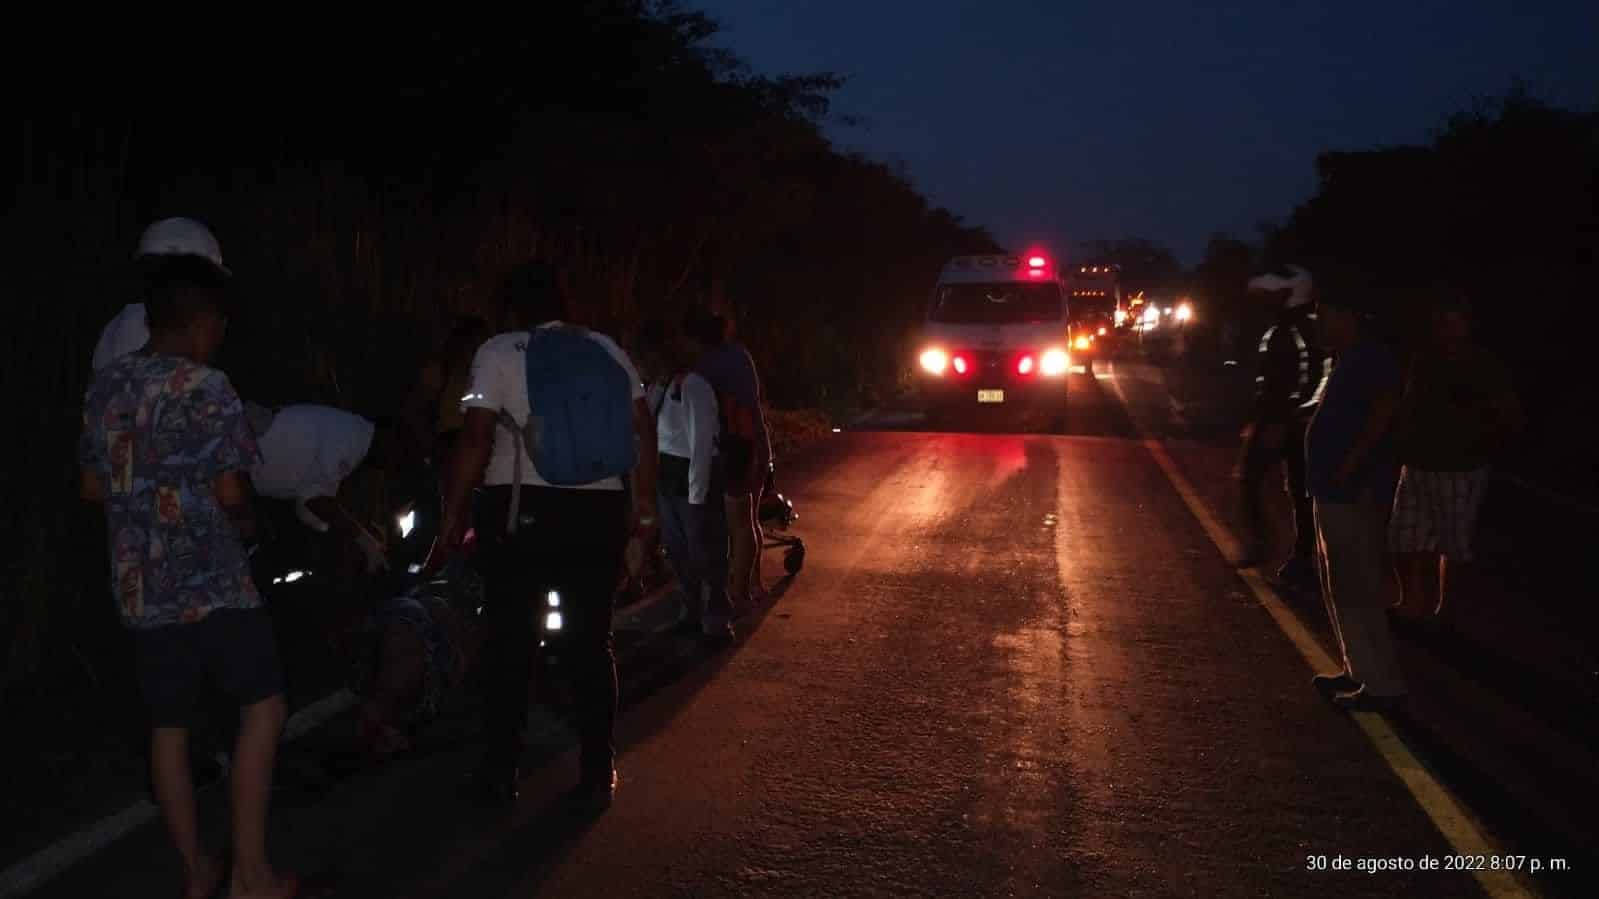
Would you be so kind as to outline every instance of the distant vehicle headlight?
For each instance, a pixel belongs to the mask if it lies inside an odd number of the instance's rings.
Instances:
[[[1065,374],[1070,367],[1070,357],[1064,349],[1054,348],[1048,350],[1041,356],[1040,369],[1045,376],[1060,376]]]

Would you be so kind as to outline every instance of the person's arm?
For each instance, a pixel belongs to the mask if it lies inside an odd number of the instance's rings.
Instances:
[[[462,428],[446,473],[443,520],[440,537],[446,547],[459,544],[465,533],[470,517],[470,500],[472,491],[481,480],[491,456],[499,413],[485,408],[472,407],[467,409]]]
[[[1370,453],[1388,433],[1392,425],[1402,397],[1401,384],[1397,370],[1389,377],[1384,378],[1381,387],[1372,400],[1371,408],[1354,443],[1346,455],[1336,474],[1338,481],[1347,480],[1363,465]]]
[[[93,417],[89,410],[89,404],[86,400],[86,407],[81,419],[81,425],[78,443],[77,460],[80,466],[78,490],[80,498],[85,502],[97,504],[105,501],[105,485],[100,476],[100,470],[105,456],[96,428],[90,425]]]
[[[239,470],[229,470],[219,475],[214,483],[214,493],[218,503],[246,543],[254,542],[257,534],[257,524],[254,510],[253,491],[246,475]]]
[[[631,386],[631,396],[633,404],[633,425],[637,451],[637,462],[631,478],[634,520],[632,529],[635,535],[652,533],[657,525],[657,450],[658,444],[654,411],[649,405],[638,371],[626,353],[611,338],[594,335],[625,373]]]
[[[500,342],[491,340],[479,347],[473,359],[467,392],[462,398],[463,422],[454,450],[444,469],[443,519],[439,539],[444,548],[459,545],[471,521],[471,493],[481,481],[492,455],[498,421],[512,388],[507,379],[525,376],[525,359],[517,356],[502,360]]]
[[[105,495],[104,486],[96,467],[89,465],[80,466],[79,493],[81,500],[89,503],[98,504],[105,502]]]
[[[638,398],[633,401],[633,421],[636,444],[639,449],[637,464],[633,474],[634,512],[633,528],[635,532],[651,532],[657,525],[657,456],[655,449],[658,445],[654,415],[644,399]]]
[[[387,560],[382,540],[356,518],[336,497],[336,491],[329,491],[323,494],[304,498],[301,502],[307,511],[326,524],[338,538],[351,540],[358,546],[366,557],[369,571],[386,568]]]
[[[687,429],[690,454],[689,475],[689,504],[702,505],[708,501],[712,471],[714,447],[718,427],[716,398],[713,389],[702,378],[691,376],[683,380],[683,392],[688,413]]]
[[[242,402],[226,377],[219,371],[213,371],[196,389],[196,393],[206,395],[198,407],[219,409],[217,416],[201,419],[201,426],[212,429],[217,437],[214,455],[203,462],[211,474],[214,497],[245,542],[254,542],[257,531],[252,489],[248,471],[261,460],[256,436],[250,424]]]
[[[1388,390],[1374,398],[1371,410],[1356,441],[1347,454],[1339,470],[1340,479],[1350,477],[1364,462],[1372,450],[1387,434],[1399,405],[1399,391]]]

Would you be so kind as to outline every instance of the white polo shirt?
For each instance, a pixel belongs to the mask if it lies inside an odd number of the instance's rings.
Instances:
[[[506,410],[519,425],[526,423],[532,411],[527,389],[525,356],[531,331],[518,331],[501,334],[484,343],[478,350],[473,361],[468,392],[462,399],[462,409]],[[513,435],[504,427],[496,426],[492,453],[484,475],[484,483],[490,487],[512,484],[518,448]],[[587,331],[589,338],[599,343],[626,373],[632,386],[631,397],[636,401],[645,398],[644,388],[636,368],[626,354],[610,337],[593,331]],[[540,476],[526,448],[521,447],[522,483],[537,486],[552,486]],[[618,476],[586,484],[572,486],[568,489],[623,490],[623,483]],[[562,322],[548,322],[539,328],[558,326]]]
[[[689,503],[702,506],[707,500],[719,433],[718,405],[715,393],[709,382],[697,373],[688,372],[668,383],[654,385],[649,389],[648,403],[651,410],[656,412],[658,447],[660,453],[689,460]]]
[[[145,306],[141,303],[126,305],[103,329],[96,345],[92,359],[93,371],[99,371],[112,361],[143,348],[149,340],[150,334],[148,329]]]
[[[278,410],[265,434],[258,437],[262,460],[252,471],[252,481],[257,492],[268,497],[301,501],[336,496],[341,483],[362,462],[370,448],[375,430],[374,423],[360,416],[333,407],[306,404],[288,406]]]

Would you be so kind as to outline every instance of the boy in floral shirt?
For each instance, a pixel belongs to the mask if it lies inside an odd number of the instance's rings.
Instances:
[[[97,372],[86,394],[80,450],[83,498],[105,505],[113,595],[124,624],[134,633],[139,684],[152,719],[152,776],[168,830],[184,862],[187,896],[207,896],[222,884],[222,867],[201,846],[188,763],[188,731],[206,689],[220,689],[242,709],[232,788],[234,856],[231,891],[235,897],[291,895],[294,883],[275,874],[266,856],[265,831],[273,760],[285,716],[281,671],[271,624],[249,572],[245,541],[254,535],[247,473],[259,454],[240,399],[223,373],[206,365],[223,340],[226,270],[203,256],[171,256],[152,262],[146,308],[152,337],[143,350],[119,358]]]

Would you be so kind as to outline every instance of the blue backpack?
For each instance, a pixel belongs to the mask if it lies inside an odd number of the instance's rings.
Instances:
[[[525,356],[528,395],[532,411],[524,431],[529,453],[541,477],[552,485],[575,486],[623,475],[634,467],[638,458],[633,423],[633,386],[625,369],[583,328],[565,325],[533,329]]]

